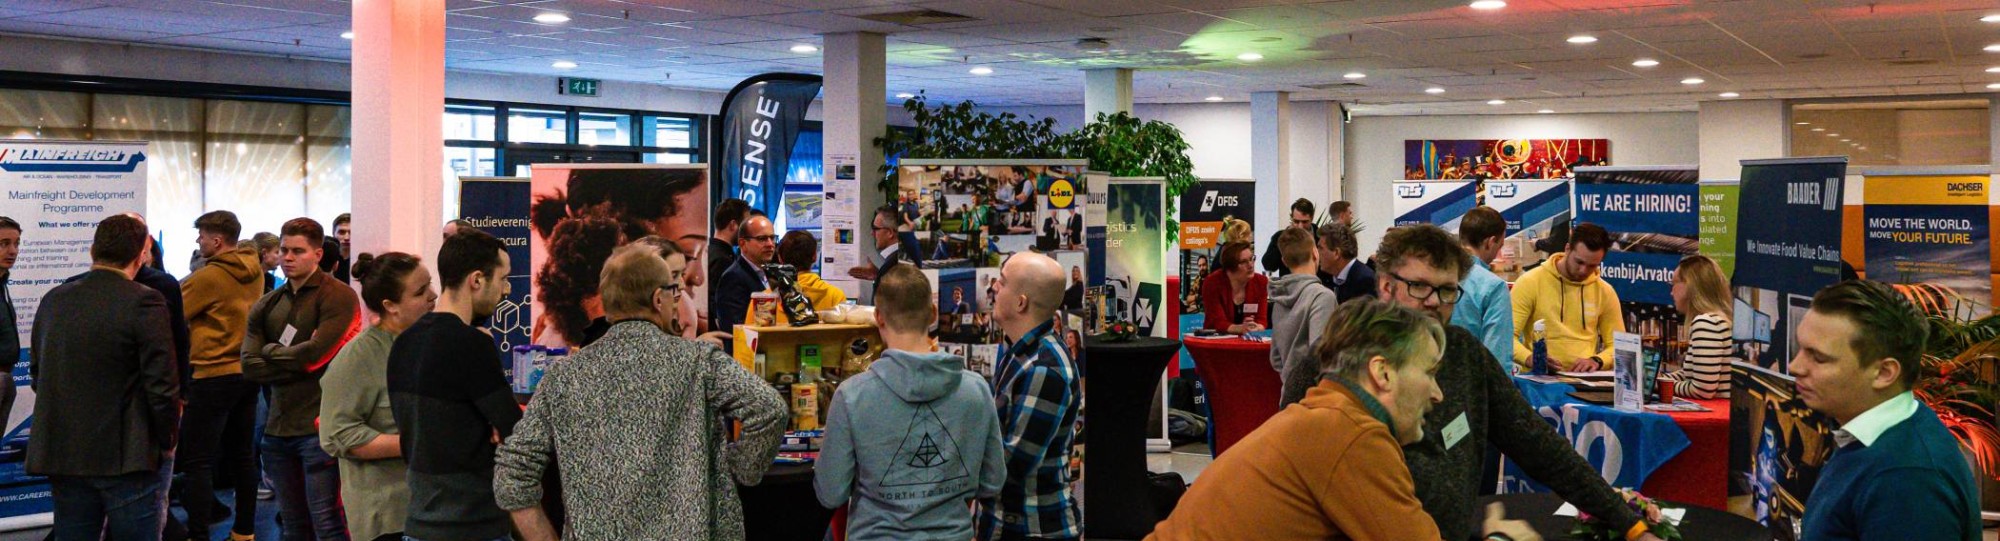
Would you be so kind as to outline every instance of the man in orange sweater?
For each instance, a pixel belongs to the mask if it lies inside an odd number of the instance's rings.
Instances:
[[[1411,309],[1374,299],[1358,299],[1337,308],[1315,353],[1321,364],[1323,377],[1302,401],[1280,412],[1209,466],[1169,517],[1158,525],[1148,541],[1267,539],[1440,540],[1438,527],[1418,502],[1400,447],[1422,440],[1425,413],[1444,398],[1435,381],[1445,332],[1438,322]],[[1525,522],[1505,520],[1498,504],[1490,508],[1483,529],[1487,540],[1539,540]]]

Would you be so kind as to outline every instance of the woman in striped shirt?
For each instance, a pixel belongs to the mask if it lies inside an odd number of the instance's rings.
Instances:
[[[1678,312],[1683,316],[1688,340],[1688,349],[1679,370],[1667,376],[1675,382],[1675,395],[1703,399],[1724,398],[1729,396],[1730,379],[1729,368],[1734,348],[1730,315],[1731,298],[1728,280],[1714,261],[1700,254],[1682,258],[1672,279],[1672,295]]]

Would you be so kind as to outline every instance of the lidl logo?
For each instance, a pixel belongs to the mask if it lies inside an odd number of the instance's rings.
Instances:
[[[1413,184],[1400,184],[1396,186],[1396,195],[1400,198],[1420,198],[1424,196],[1425,190],[1425,186],[1421,184]]]
[[[145,158],[143,153],[116,149],[82,148],[25,147],[0,149],[0,170],[11,172],[72,172],[89,173],[132,172]]]
[[[1517,184],[1513,183],[1497,183],[1488,186],[1489,196],[1494,197],[1514,197],[1517,193]]]
[[[1060,209],[1071,208],[1075,201],[1075,191],[1071,182],[1066,179],[1057,179],[1051,185],[1048,191],[1050,207]]]

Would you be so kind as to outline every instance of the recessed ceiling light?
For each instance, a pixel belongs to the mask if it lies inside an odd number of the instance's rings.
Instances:
[[[1537,111],[1538,113],[1543,114],[1547,114],[1554,113],[1554,110],[1550,109],[1542,109]]]
[[[899,99],[907,99],[914,98],[916,94],[910,93],[905,92],[896,94],[895,97]]]
[[[1655,59],[1643,58],[1634,61],[1632,65],[1636,67],[1653,67],[1657,66],[1661,63]]]
[[[1425,89],[1425,92],[1429,94],[1443,94],[1446,90],[1441,87],[1432,87]]]
[[[572,69],[578,67],[578,64],[572,61],[562,60],[553,62],[551,66],[556,69]]]
[[[1264,58],[1261,54],[1253,52],[1247,52],[1237,55],[1237,59],[1242,61],[1251,62],[1262,60]]]
[[[2000,66],[1996,66],[1994,67],[1990,67],[1985,70],[1988,73],[2000,73]]]
[[[355,35],[353,31],[346,31],[339,34],[342,39],[350,40],[354,39]]]
[[[1350,79],[1361,79],[1367,76],[1365,73],[1359,72],[1351,72],[1344,74],[1343,78]]]
[[[1567,38],[1566,42],[1573,44],[1585,44],[1597,42],[1598,38],[1588,35],[1577,35]]]
[[[1717,95],[1722,98],[1736,98],[1740,96],[1740,94],[1735,92],[1723,92]]]
[[[1985,87],[1988,89],[2000,89],[2000,83],[1995,83],[1991,84],[1989,84]]]
[[[2000,44],[1992,44],[1984,47],[1983,51],[1990,52],[2000,52]]]
[[[1487,104],[1492,105],[1502,105],[1508,102],[1504,101],[1506,100],[1498,99],[1488,100]]]
[[[1812,128],[1811,131],[1816,132],[1824,132],[1826,128]]]
[[[1705,83],[1705,80],[1697,77],[1690,77],[1682,80],[1680,82],[1685,85],[1697,85]]]
[[[1866,150],[1869,148],[1865,146],[1859,146],[1858,149],[1861,150]]]
[[[1469,7],[1480,10],[1494,10],[1503,8],[1507,6],[1506,2],[1502,0],[1478,0],[1470,3]]]
[[[1838,133],[1826,133],[1826,136],[1831,137],[1838,137],[1841,135]]]
[[[532,17],[534,21],[547,24],[553,24],[569,22],[571,18],[565,14],[552,12],[545,12]]]
[[[1840,138],[1840,142],[1851,142],[1851,139],[1846,138],[1842,138],[1841,140]]]
[[[1209,96],[1203,99],[1209,102],[1219,102],[1224,100],[1224,98],[1220,96]]]
[[[1798,122],[1795,122],[1795,125],[1810,125],[1810,122],[1802,121]]]
[[[1979,21],[1989,23],[2000,23],[2000,14],[1995,14],[1993,15],[1987,15],[1980,18]]]
[[[994,72],[993,68],[981,66],[979,67],[970,68],[969,73],[976,75],[990,75]]]
[[[811,53],[819,51],[819,48],[810,44],[796,44],[789,47],[791,52],[804,54],[805,53]]]

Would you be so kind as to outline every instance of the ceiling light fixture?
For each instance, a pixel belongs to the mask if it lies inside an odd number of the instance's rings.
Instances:
[[[1632,65],[1636,67],[1642,67],[1646,68],[1658,66],[1660,62],[1656,60],[1647,58],[1643,58],[1633,61]]]
[[[1446,90],[1441,87],[1431,87],[1424,90],[1425,93],[1430,94],[1443,94]]]
[[[1577,35],[1567,38],[1566,42],[1573,44],[1587,44],[1597,42],[1598,38],[1588,35]]]
[[[1690,77],[1682,80],[1680,82],[1685,85],[1697,85],[1705,83],[1705,80],[1697,77]]]
[[[819,48],[810,44],[796,44],[791,46],[789,50],[794,53],[802,53],[800,54],[813,53],[819,51]]]
[[[994,71],[992,68],[983,66],[970,68],[969,73],[976,75],[991,75]]]
[[[1996,66],[1994,67],[1990,67],[1985,70],[1988,73],[2000,73],[2000,66]]]
[[[914,98],[916,94],[910,93],[905,92],[896,94],[895,97],[899,99],[907,99]]]
[[[350,31],[341,32],[340,36],[342,39],[349,40],[353,40],[355,36],[354,32],[350,30]]]
[[[1740,94],[1736,92],[1723,92],[1717,95],[1722,98],[1736,98],[1740,96]]]
[[[1209,96],[1205,98],[1204,97],[1204,101],[1213,102],[1219,102],[1225,100],[1220,96]]]
[[[1492,105],[1504,105],[1507,101],[1500,99],[1493,99],[1485,103]]]
[[[1984,16],[1979,19],[1980,22],[1993,23],[2000,23],[2000,14],[1996,14],[1992,15],[1988,15]]]
[[[540,23],[551,24],[555,24],[568,22],[572,19],[565,14],[552,12],[546,12],[534,16],[533,20]]]
[[[1842,138],[1841,140],[1840,138],[1840,142],[1851,142],[1851,139],[1846,138]]]
[[[2000,89],[2000,83],[1987,84],[1986,87],[1988,89]]]
[[[1826,136],[1831,137],[1838,137],[1841,135],[1838,133],[1832,133],[1830,132],[1826,134]]]
[[[1824,132],[1826,128],[1812,128],[1811,131],[1816,132]]]
[[[1255,52],[1246,52],[1239,54],[1236,58],[1241,61],[1252,62],[1263,60],[1264,56]]]
[[[1502,0],[1480,0],[1469,3],[1469,7],[1479,10],[1495,10],[1503,8],[1507,6],[1506,2]]]
[[[1537,111],[1538,113],[1543,114],[1549,114],[1554,113],[1554,110],[1550,109],[1542,109]]]
[[[2000,52],[2000,44],[1992,44],[1984,47],[1983,50],[1987,52]]]
[[[1795,122],[1795,125],[1810,125],[1810,122],[1802,121],[1798,122]]]
[[[1367,77],[1366,73],[1358,72],[1350,72],[1343,75],[1344,79],[1361,79]]]
[[[560,60],[552,63],[551,66],[556,69],[573,69],[579,66],[574,61]]]

